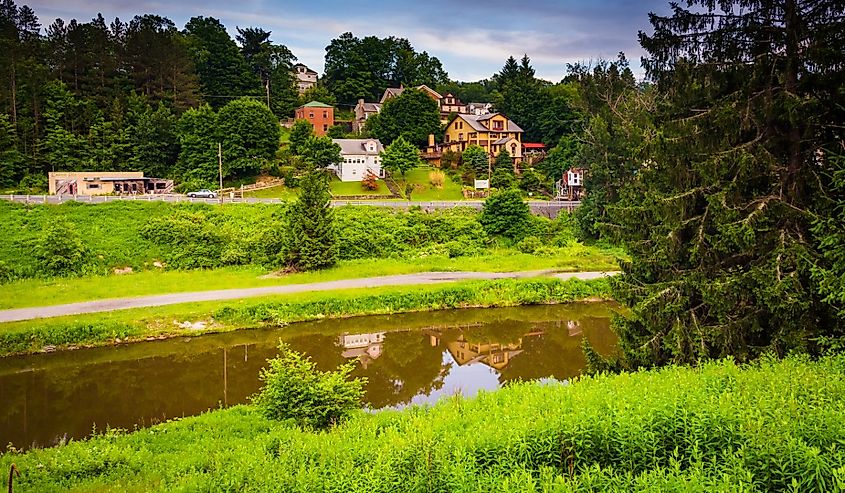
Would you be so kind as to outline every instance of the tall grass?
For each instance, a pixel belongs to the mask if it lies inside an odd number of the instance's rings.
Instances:
[[[468,400],[455,395],[432,407],[366,414],[361,411],[344,424],[324,433],[303,432],[291,424],[268,421],[253,407],[241,406],[164,424],[126,435],[117,431],[82,442],[0,458],[2,471],[14,461],[23,472],[18,491],[137,491],[160,490],[197,491],[408,492],[451,491],[662,491],[833,492],[845,489],[845,358],[836,356],[815,362],[797,356],[782,361],[766,360],[741,368],[729,361],[707,363],[698,368],[674,368],[613,376],[586,377],[570,384],[521,383]]]

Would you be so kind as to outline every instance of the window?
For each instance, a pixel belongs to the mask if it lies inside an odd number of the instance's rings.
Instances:
[[[323,124],[323,130],[324,132],[328,130],[328,126],[327,124]]]
[[[323,111],[323,117],[324,119],[328,118],[328,113],[327,111]]]
[[[313,112],[309,112],[309,118],[313,119],[314,118],[314,114]]]
[[[100,184],[91,183],[87,183],[87,188],[90,189],[99,189],[101,188]]]

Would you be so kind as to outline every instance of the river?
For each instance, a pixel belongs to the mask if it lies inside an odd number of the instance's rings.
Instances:
[[[564,305],[437,311],[298,323],[275,329],[247,330],[210,335],[0,359],[0,450],[6,450],[9,443],[20,449],[51,446],[66,440],[83,438],[106,427],[130,429],[147,426],[176,417],[195,415],[210,409],[244,403],[260,388],[259,373],[281,340],[312,357],[322,370],[356,358],[361,362],[355,374],[368,377],[364,404],[372,409],[431,403],[443,396],[458,393],[468,397],[482,389],[493,390],[511,381],[550,378],[565,380],[579,375],[585,363],[579,344],[585,336],[601,354],[612,352],[616,339],[608,327],[615,305],[604,303],[575,303]]]

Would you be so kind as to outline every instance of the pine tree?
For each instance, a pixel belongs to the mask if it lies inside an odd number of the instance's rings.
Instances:
[[[190,109],[181,116],[177,125],[178,130],[180,149],[177,165],[176,175],[184,181],[193,181],[198,186],[214,186],[218,181],[218,160],[217,156],[219,137],[217,125],[217,115],[208,104],[195,109]]]
[[[385,169],[393,173],[400,172],[404,179],[407,172],[419,166],[422,162],[419,151],[414,145],[403,138],[399,137],[385,149],[382,155],[382,164]]]
[[[650,147],[649,158],[640,163],[636,179],[622,190],[622,202],[611,210],[614,230],[632,256],[614,283],[615,298],[631,307],[633,315],[617,327],[625,363],[631,367],[731,356],[743,361],[769,350],[781,354],[809,347],[816,336],[841,332],[842,324],[821,298],[811,271],[822,261],[810,230],[813,218],[827,213],[818,197],[826,196],[824,170],[830,167],[826,152],[841,136],[844,61],[842,1],[755,0],[717,2],[692,0],[689,10],[674,4],[671,17],[650,16],[654,34],[641,34],[641,43],[649,55],[643,65],[665,99],[659,103],[655,118],[659,121],[658,139]]]
[[[287,266],[303,271],[327,268],[335,264],[337,256],[333,212],[330,206],[330,197],[326,172],[315,170],[307,173],[300,181],[300,195],[288,213],[288,230],[286,238],[284,258]]]

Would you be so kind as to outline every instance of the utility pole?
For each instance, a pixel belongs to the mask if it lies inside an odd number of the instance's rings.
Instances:
[[[268,108],[270,108],[270,82],[269,77],[266,81],[265,85],[266,93],[266,99]]]
[[[223,202],[222,192],[223,186],[222,163],[222,143],[218,142],[218,154],[219,176],[219,185],[218,198],[221,206]]]

